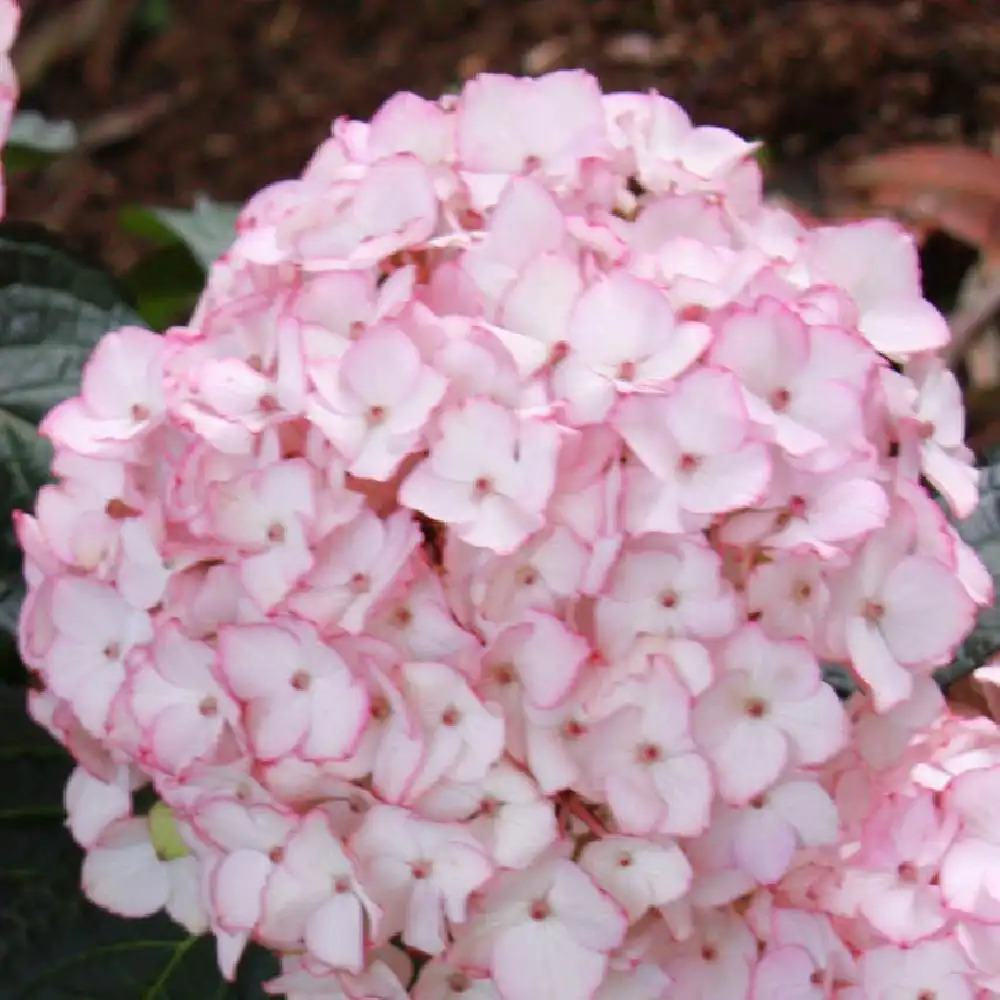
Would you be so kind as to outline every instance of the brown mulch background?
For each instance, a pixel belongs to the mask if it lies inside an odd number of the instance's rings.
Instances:
[[[44,222],[118,271],[133,265],[143,247],[115,230],[116,212],[126,203],[188,206],[201,190],[221,200],[242,200],[268,182],[297,172],[337,115],[369,116],[382,100],[401,88],[433,97],[479,71],[537,72],[575,65],[596,71],[608,89],[659,89],[677,98],[699,122],[722,124],[768,143],[776,181],[806,202],[814,201],[839,161],[911,140],[960,141],[1000,150],[1000,0],[422,0],[171,0],[169,26],[158,32],[137,30],[135,16],[149,0],[106,0],[106,21],[91,42],[49,66],[23,97],[23,105],[105,134],[85,156],[12,179],[9,197],[10,216]],[[39,30],[82,0],[26,0],[21,45]]]

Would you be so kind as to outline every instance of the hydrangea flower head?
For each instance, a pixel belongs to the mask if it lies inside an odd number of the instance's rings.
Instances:
[[[21,652],[40,683],[30,710],[80,761],[67,793],[71,830],[87,851],[83,889],[98,904],[133,917],[163,908],[192,931],[213,933],[226,977],[251,939],[281,954],[284,971],[268,988],[298,998],[593,1000],[988,997],[1000,995],[999,741],[994,723],[948,716],[927,689],[992,595],[981,570],[925,489],[929,481],[961,515],[973,505],[976,472],[962,443],[960,393],[935,354],[948,338],[945,320],[921,297],[914,245],[900,228],[879,221],[811,230],[764,200],[753,145],[724,130],[698,126],[660,94],[604,94],[589,74],[569,70],[530,80],[484,74],[440,102],[396,94],[369,123],[341,120],[301,174],[251,198],[190,322],[159,335],[133,328],[109,332],[88,362],[81,393],[46,417],[57,480],[17,522],[30,590],[21,615]],[[844,663],[860,688],[846,707],[820,679],[822,662]],[[141,815],[133,793],[150,785],[160,803]]]

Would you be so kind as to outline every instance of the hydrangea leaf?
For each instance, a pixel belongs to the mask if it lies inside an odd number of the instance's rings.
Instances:
[[[190,210],[176,208],[131,206],[122,210],[119,217],[120,224],[128,231],[163,245],[179,242],[187,248],[196,262],[206,271],[216,259],[230,247],[235,237],[235,223],[241,207],[232,204],[217,202],[203,193],[195,197],[194,206]]]
[[[0,868],[0,1000],[226,1000],[262,1000],[261,984],[277,973],[276,959],[262,949],[250,949],[240,968],[236,984],[224,984],[217,969],[212,937],[193,938],[163,915],[141,920],[123,920],[90,904],[79,888],[82,854],[64,827],[63,788],[74,762],[24,712],[24,690],[0,687],[0,841],[4,846]]]
[[[6,145],[3,150],[3,160],[6,167],[13,170],[28,169],[42,165],[57,157],[75,149],[79,141],[79,133],[73,122],[64,120],[49,120],[38,111],[21,111],[13,117]]]
[[[98,268],[77,258],[37,227],[6,223],[0,225],[0,631],[12,631],[23,592],[21,580],[21,555],[13,536],[9,513],[16,509],[31,509],[36,491],[47,480],[51,454],[48,443],[39,437],[36,430],[40,418],[55,405],[78,391],[82,366],[104,332],[122,325],[142,323],[114,281]]]
[[[144,321],[152,330],[163,330],[173,324],[182,322],[187,318],[204,286],[204,270],[189,249],[179,242],[159,248],[142,260],[125,275],[122,280]]]

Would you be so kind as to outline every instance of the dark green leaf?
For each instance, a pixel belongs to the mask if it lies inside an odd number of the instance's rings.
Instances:
[[[846,667],[840,664],[824,663],[822,667],[823,680],[832,687],[841,699],[846,699],[858,689],[858,685],[851,671]]]
[[[196,262],[206,271],[217,258],[229,248],[235,238],[235,224],[239,209],[237,205],[215,202],[204,194],[196,196],[193,208],[189,210],[172,208],[129,206],[121,210],[118,223],[126,230],[161,245],[179,242],[188,248]]]
[[[126,304],[123,292],[99,269],[76,258],[38,228],[4,222],[0,227],[0,630],[12,632],[21,598],[21,559],[11,528],[10,511],[31,507],[35,493],[48,476],[51,449],[35,432],[40,418],[57,403],[78,391],[82,365],[103,333],[122,325],[142,323],[140,317]]]
[[[178,242],[160,249],[142,261],[125,276],[123,282],[143,319],[153,329],[162,330],[187,318],[204,286],[204,272],[187,248]]]
[[[211,936],[195,939],[162,915],[143,920],[125,920],[96,908],[83,897],[79,886],[81,855],[63,824],[62,792],[73,762],[24,712],[24,691],[0,688],[0,895],[0,1000],[262,1000],[261,983],[277,974],[275,958],[261,949],[251,949],[242,963],[236,984],[227,985],[220,979]]]
[[[136,26],[140,31],[150,34],[160,34],[169,28],[173,15],[172,6],[169,0],[139,0],[135,11],[134,20]]]

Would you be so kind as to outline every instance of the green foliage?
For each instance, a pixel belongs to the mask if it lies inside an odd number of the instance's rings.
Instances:
[[[138,0],[134,15],[134,25],[140,31],[146,34],[157,35],[167,30],[170,26],[173,16],[171,0]]]
[[[235,224],[240,206],[216,202],[205,195],[198,195],[191,210],[157,207],[128,206],[119,214],[119,224],[127,231],[146,238],[161,246],[167,246],[179,242],[187,248],[203,270],[207,270],[216,259],[229,248],[235,237]]]
[[[44,165],[54,158],[69,152],[76,148],[80,137],[75,126],[71,121],[50,121],[36,111],[23,111],[16,114],[12,120],[9,135],[2,153],[4,168],[14,171],[31,169]]]
[[[0,889],[0,1000],[263,1000],[262,983],[277,973],[275,958],[262,949],[252,949],[242,963],[236,984],[225,984],[218,973],[212,937],[193,938],[163,915],[143,920],[124,920],[91,905],[80,892],[81,853],[64,827],[63,788],[73,762],[24,712],[24,690],[0,686]]]
[[[204,270],[185,246],[178,242],[160,248],[138,263],[122,280],[145,323],[153,330],[164,330],[171,325],[185,321],[190,314],[204,285]]]

